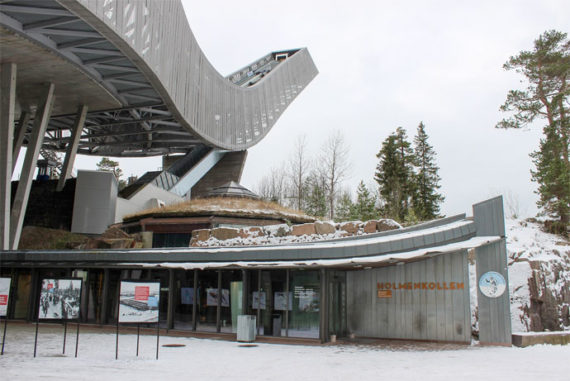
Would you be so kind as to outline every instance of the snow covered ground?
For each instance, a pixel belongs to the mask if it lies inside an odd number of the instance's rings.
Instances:
[[[259,344],[253,347],[243,347],[234,342],[174,337],[161,337],[159,359],[155,360],[156,336],[141,336],[140,356],[136,357],[136,335],[122,334],[119,341],[119,359],[115,361],[115,334],[81,332],[78,358],[74,358],[75,340],[74,327],[69,324],[66,354],[62,355],[63,330],[61,326],[40,326],[38,356],[33,359],[34,325],[9,324],[5,355],[0,357],[0,378],[4,380],[138,380],[187,380],[191,379],[210,380],[228,379],[237,380],[362,380],[391,379],[400,381],[413,380],[503,379],[512,380],[568,380],[570,373],[570,346],[548,346],[544,345],[522,348],[463,346],[444,344],[355,345],[300,346],[276,344]],[[183,344],[185,347],[162,347],[162,344]]]

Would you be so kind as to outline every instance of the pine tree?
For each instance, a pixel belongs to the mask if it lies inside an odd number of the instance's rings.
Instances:
[[[326,178],[320,175],[316,172],[312,172],[307,180],[308,188],[306,199],[306,207],[305,212],[311,216],[320,217],[326,216],[328,212],[328,203],[326,187]]]
[[[505,112],[512,112],[511,116],[500,121],[495,127],[500,128],[523,128],[538,119],[546,119],[547,124],[543,129],[545,135],[541,142],[539,150],[530,155],[537,169],[531,172],[533,180],[539,184],[538,191],[540,198],[537,204],[549,215],[558,219],[559,231],[566,232],[570,219],[570,165],[569,160],[570,140],[570,118],[568,109],[570,92],[569,82],[570,70],[570,44],[565,33],[552,30],[543,33],[534,43],[534,49],[530,51],[523,51],[509,59],[503,66],[506,70],[513,70],[524,75],[528,82],[527,90],[510,90],[506,100],[500,109]]]
[[[349,221],[351,218],[354,206],[349,192],[343,192],[340,197],[336,208],[336,212],[335,221],[340,222]]]
[[[379,162],[376,169],[375,180],[379,186],[381,209],[384,216],[395,219],[399,221],[404,221],[412,202],[412,197],[415,190],[413,164],[415,160],[413,152],[405,131],[402,127],[398,127],[396,131],[389,136],[382,144],[382,148],[377,155]]]
[[[119,162],[111,160],[107,157],[103,157],[96,165],[98,171],[112,172],[117,180],[119,187],[119,191],[126,187],[126,181],[122,180],[123,172],[119,166]]]
[[[373,219],[377,217],[377,211],[375,210],[375,206],[376,200],[374,196],[367,188],[362,180],[361,181],[358,186],[357,191],[357,198],[352,208],[351,219],[365,221]]]
[[[418,127],[416,136],[414,138],[414,148],[416,172],[415,176],[415,191],[413,197],[413,208],[414,216],[421,221],[429,220],[438,217],[440,209],[440,205],[443,201],[444,197],[436,191],[440,188],[439,182],[441,180],[438,174],[439,167],[434,163],[436,154],[433,148],[428,142],[428,136],[422,121]]]

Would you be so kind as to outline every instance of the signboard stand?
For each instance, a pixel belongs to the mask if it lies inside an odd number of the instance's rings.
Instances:
[[[3,335],[2,341],[2,345],[0,355],[3,355],[4,353],[4,348],[6,339],[7,323],[8,320],[7,317],[5,317]]]
[[[79,334],[82,279],[76,278],[64,278],[62,279],[43,279],[38,310],[38,315],[36,321],[36,328],[34,344],[34,359],[37,355],[37,347],[39,331],[39,324],[40,320],[54,320],[62,322],[64,328],[62,353],[65,355],[67,335],[67,325],[68,321],[74,321],[77,323],[75,357],[77,357],[78,353]]]
[[[118,359],[119,339],[119,327],[120,323],[137,323],[137,337],[136,356],[139,357],[140,343],[140,324],[156,322],[157,332],[157,340],[156,359],[158,359],[159,353],[159,337],[160,331],[159,306],[160,286],[160,282],[126,281],[121,281],[118,298],[117,311],[116,344],[116,359]]]
[[[65,354],[66,341],[67,329],[67,323],[68,322],[64,321],[64,330],[63,345],[63,349],[62,354]]]
[[[35,342],[34,340],[34,356],[33,356],[35,359],[37,352],[37,343],[38,339],[39,321],[39,317],[36,321]]]
[[[6,338],[7,327],[8,315],[7,317],[9,298],[10,294],[11,278],[0,278],[0,317],[4,317],[4,327],[0,355],[4,355],[4,350]]]

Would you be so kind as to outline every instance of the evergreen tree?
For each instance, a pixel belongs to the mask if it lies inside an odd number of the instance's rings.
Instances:
[[[417,130],[417,134],[414,138],[414,152],[416,160],[415,190],[413,200],[413,208],[414,216],[421,221],[429,220],[438,217],[441,203],[445,199],[442,195],[436,192],[440,187],[439,183],[441,179],[438,174],[439,167],[434,163],[436,154],[433,148],[428,142],[428,137],[423,122],[420,122]]]
[[[513,70],[524,75],[528,82],[527,90],[510,90],[506,100],[500,109],[505,112],[512,112],[511,116],[500,121],[495,127],[500,128],[523,128],[538,119],[546,119],[547,124],[543,129],[545,136],[541,141],[539,150],[531,154],[536,168],[532,173],[532,179],[539,184],[538,192],[541,197],[537,203],[548,215],[559,219],[559,231],[566,232],[570,219],[570,165],[569,161],[570,135],[569,99],[570,93],[569,81],[570,71],[570,44],[565,33],[552,30],[544,33],[535,41],[533,51],[523,51],[509,59],[503,66],[506,70]]]
[[[377,217],[377,213],[375,207],[376,200],[374,196],[367,188],[362,180],[361,181],[358,186],[357,191],[357,198],[352,208],[351,219],[365,221],[373,219]]]
[[[126,181],[122,180],[123,172],[119,166],[119,162],[111,160],[107,157],[103,157],[96,165],[97,171],[101,171],[112,172],[117,180],[118,181],[119,189],[120,190],[126,187]]]
[[[415,189],[413,165],[415,161],[413,151],[409,142],[405,131],[402,127],[398,127],[396,131],[389,136],[382,144],[382,148],[377,155],[379,162],[376,169],[375,180],[379,186],[381,209],[382,213],[387,217],[400,221],[404,221],[410,207]]]
[[[328,211],[328,201],[326,187],[326,178],[320,175],[316,172],[312,172],[307,180],[308,190],[306,193],[306,207],[305,212],[310,215],[317,217],[323,217],[327,215]]]
[[[340,197],[336,208],[336,212],[335,221],[341,222],[348,221],[351,219],[352,214],[354,206],[349,192],[343,192]]]

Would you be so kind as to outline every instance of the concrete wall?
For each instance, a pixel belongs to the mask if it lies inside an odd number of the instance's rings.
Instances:
[[[366,337],[469,342],[471,338],[469,284],[467,254],[466,249],[458,252],[438,256],[421,261],[403,265],[397,265],[375,269],[347,272],[347,310],[348,330],[357,336]]]
[[[117,180],[111,172],[78,170],[74,203],[73,215],[71,231],[76,233],[93,234],[100,234],[104,232],[110,224],[114,222],[117,199],[118,185]]]
[[[116,212],[114,218],[114,222],[121,222],[124,216],[142,211],[149,208],[158,207],[160,203],[164,203],[164,205],[168,205],[184,201],[185,200],[181,197],[164,189],[158,187],[152,184],[148,184],[128,199],[118,198]]]

